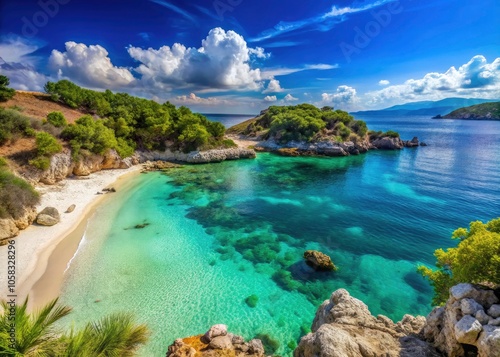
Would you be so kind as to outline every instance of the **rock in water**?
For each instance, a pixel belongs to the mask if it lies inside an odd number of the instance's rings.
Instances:
[[[71,204],[73,205],[69,206],[65,213],[70,213],[74,211],[76,207],[76,206],[75,204]]]
[[[52,226],[56,224],[60,221],[60,215],[57,209],[53,207],[45,207],[38,215],[36,221],[38,224],[46,226]]]
[[[334,265],[329,256],[321,252],[313,250],[309,250],[304,253],[304,257],[308,263],[316,270],[328,271],[337,270],[336,266]]]
[[[364,302],[350,296],[346,289],[339,289],[333,293],[330,299],[325,301],[317,311],[312,327],[312,332],[303,337],[294,353],[294,357],[315,357],[319,356],[340,357],[384,356],[388,357],[405,356],[436,357],[440,356],[433,347],[416,336],[425,325],[425,318],[405,315],[404,319],[396,324],[384,316],[373,317]]]

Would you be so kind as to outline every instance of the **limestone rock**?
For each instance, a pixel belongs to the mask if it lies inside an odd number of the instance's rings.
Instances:
[[[39,213],[36,219],[36,222],[41,225],[48,226],[52,226],[56,224],[60,221],[60,217],[59,213],[57,209],[53,207],[46,207]]]
[[[471,284],[458,284],[450,289],[450,296],[444,307],[433,310],[427,318],[427,322],[424,331],[424,336],[437,349],[449,357],[462,357],[466,355],[464,346],[475,346],[478,350],[478,357],[496,357],[494,347],[500,337],[500,327],[491,324],[495,319],[490,315],[495,313],[498,300],[494,290]]]
[[[488,315],[494,318],[496,318],[500,317],[500,305],[498,304],[494,304],[496,305],[492,305],[488,310]]]
[[[212,338],[209,344],[210,347],[214,349],[224,350],[233,348],[232,341],[230,337],[228,336],[219,336]]]
[[[500,347],[500,327],[485,325],[483,330],[478,340],[478,348],[479,356],[483,357],[495,357],[499,355]]]
[[[483,310],[483,306],[478,303],[475,300],[468,298],[461,300],[461,310],[464,315],[475,315],[478,311]]]
[[[491,318],[492,317],[488,316],[484,310],[480,310],[476,312],[475,317],[482,325],[484,325],[488,324],[488,323]]]
[[[0,241],[6,239],[14,237],[18,235],[19,233],[19,229],[16,225],[14,220],[12,218],[8,218],[6,219],[0,219]]]
[[[255,158],[256,154],[254,150],[250,149],[236,148],[232,148],[230,149],[217,149],[205,151],[197,151],[189,153],[185,161],[189,163],[200,163],[221,162],[227,160],[232,160],[248,158]]]
[[[460,343],[472,345],[475,343],[482,329],[480,322],[470,315],[466,315],[454,326],[456,339]]]
[[[70,213],[74,211],[76,207],[75,203],[74,205],[73,203],[72,206],[71,204],[65,212],[66,213]]]
[[[218,325],[214,325],[205,333],[204,337],[208,343],[209,342],[213,339],[213,338],[221,336],[226,336],[227,334],[227,326],[223,324],[216,324]]]
[[[345,289],[339,289],[332,294],[331,298],[323,303],[317,311],[312,327],[313,332],[303,337],[294,353],[294,357],[315,357],[319,356],[342,357],[387,356],[385,357],[410,356],[435,357],[439,356],[432,346],[413,335],[420,332],[426,320],[422,317],[416,318],[408,315],[396,324],[386,317],[381,315],[376,318],[372,316],[367,306],[361,301],[352,297]]]
[[[247,343],[242,336],[235,335],[227,332],[227,326],[220,324],[212,326],[204,335],[194,336],[175,340],[173,344],[168,347],[167,357],[258,357],[264,357],[264,347],[261,341],[257,339],[252,340]]]
[[[398,138],[387,137],[383,137],[375,140],[371,142],[372,146],[378,149],[387,150],[396,150],[401,149],[405,146],[404,145],[403,141],[398,137]]]
[[[253,354],[257,356],[263,356],[265,352],[263,344],[261,340],[259,339],[252,339],[248,344],[249,348],[248,352]]]
[[[320,270],[327,271],[336,270],[336,268],[329,256],[321,252],[313,250],[309,250],[304,252],[304,257],[308,263],[316,270]]]
[[[414,147],[418,147],[419,145],[419,139],[416,137],[415,137],[411,140],[405,141],[403,142],[405,147],[410,147],[410,148]]]

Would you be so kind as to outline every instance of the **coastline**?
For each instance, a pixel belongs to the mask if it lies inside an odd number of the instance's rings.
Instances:
[[[37,308],[58,296],[63,279],[67,264],[75,254],[86,227],[88,221],[91,217],[95,208],[108,197],[113,197],[113,194],[96,195],[104,188],[112,185],[118,188],[126,177],[140,172],[141,166],[137,165],[127,169],[120,169],[106,170],[94,173],[84,178],[68,178],[52,186],[40,186],[36,189],[42,193],[41,202],[37,209],[40,210],[47,206],[51,206],[57,208],[61,215],[61,221],[54,226],[46,227],[34,224],[24,230],[15,238],[16,258],[16,286],[17,302],[22,302],[29,294],[30,298],[29,309]],[[8,296],[6,276],[2,274],[0,278],[0,296]],[[2,246],[0,250],[0,261],[7,261],[7,246]],[[77,205],[72,213],[65,213],[68,207],[73,204]]]

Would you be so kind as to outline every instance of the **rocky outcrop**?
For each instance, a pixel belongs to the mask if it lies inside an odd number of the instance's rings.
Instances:
[[[418,137],[415,137],[411,140],[403,141],[404,146],[409,148],[418,147],[420,143]],[[424,144],[423,146],[425,146]]]
[[[332,271],[337,270],[336,266],[334,265],[329,256],[321,252],[313,250],[305,251],[303,257],[307,260],[308,265],[312,266],[315,270],[324,271]]]
[[[256,338],[246,343],[244,338],[240,336],[228,333],[226,325],[219,324],[211,327],[205,334],[187,338],[175,340],[173,344],[168,347],[167,357],[214,357],[218,356],[223,357],[241,357],[245,356],[256,357],[261,357],[265,355],[264,347],[261,341]]]
[[[35,207],[24,207],[22,212],[15,218],[13,217],[9,217],[0,219],[0,245],[3,245],[7,239],[17,236],[21,230],[26,229],[30,225],[31,225],[36,218],[37,214]]]
[[[90,154],[81,156],[76,162],[72,159],[70,150],[64,150],[63,152],[56,154],[51,157],[49,169],[45,170],[40,170],[30,166],[24,167],[21,171],[22,176],[34,184],[40,182],[48,185],[52,185],[72,175],[79,176],[87,176],[94,172],[100,171],[106,169],[122,169],[130,167],[138,163],[137,158],[133,157],[125,159],[121,159],[115,150],[109,150],[103,155]]]
[[[356,143],[348,141],[340,143],[332,140],[328,140],[311,143],[299,141],[292,141],[285,144],[279,144],[274,139],[270,139],[259,143],[255,146],[256,151],[264,151],[275,152],[284,156],[327,156],[336,157],[354,155],[367,152],[371,147],[367,141]]]
[[[56,224],[60,221],[60,215],[57,209],[53,207],[46,207],[38,214],[36,219],[36,223],[45,226],[52,226]]]
[[[382,150],[399,150],[403,148],[405,146],[403,141],[398,137],[391,137],[385,136],[387,137],[381,137],[376,139],[371,142],[371,144],[374,148]]]
[[[444,353],[449,357],[461,357],[475,354],[479,357],[495,357],[500,356],[500,292],[490,289],[470,284],[459,284],[450,289],[450,296],[445,306],[436,308],[428,315],[424,333],[425,338],[433,344],[436,348]]]
[[[197,151],[189,153],[186,159],[186,162],[191,163],[204,163],[221,162],[227,160],[232,160],[253,158],[257,157],[255,151],[251,149],[237,148],[231,148],[229,149],[222,149],[203,151]]]
[[[414,317],[406,314],[400,322],[396,323],[384,316],[373,317],[364,302],[350,296],[346,289],[339,289],[332,294],[331,298],[323,303],[317,311],[312,327],[312,332],[303,337],[294,353],[294,357],[316,357],[320,356],[337,357],[356,357],[379,356],[394,357],[398,356],[415,357],[437,357],[441,355],[431,346],[417,336],[424,326],[426,321],[424,317]]]

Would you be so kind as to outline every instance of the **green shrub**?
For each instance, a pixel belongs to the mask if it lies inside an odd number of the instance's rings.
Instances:
[[[40,156],[50,157],[51,156],[62,151],[62,147],[55,137],[54,137],[48,133],[44,132],[40,132],[36,134],[37,155]]]
[[[31,185],[26,181],[16,176],[8,170],[8,167],[5,159],[1,158],[0,165],[0,218],[7,218],[12,217],[16,219],[20,218],[25,212],[25,207],[36,205],[39,201],[39,195]]]
[[[390,130],[385,133],[385,136],[388,136],[394,138],[399,138],[400,136],[400,134],[394,131]]]
[[[15,94],[15,90],[10,88],[8,88],[9,82],[10,84],[9,78],[3,75],[0,75],[0,101],[7,101],[12,98]]]
[[[0,145],[3,145],[15,136],[22,136],[26,135],[31,127],[29,119],[17,111],[9,109],[0,108]]]
[[[67,121],[63,114],[60,112],[54,111],[56,112],[52,112],[47,115],[47,121],[54,126],[58,128],[61,127],[63,127],[67,125]]]
[[[37,157],[31,160],[29,160],[29,164],[39,169],[44,171],[48,169],[50,166],[50,158],[41,156],[43,157]]]
[[[459,283],[481,283],[496,286],[500,285],[500,217],[485,223],[479,221],[471,222],[469,229],[462,228],[457,229],[452,235],[452,239],[460,240],[457,247],[445,250],[441,249],[436,250],[434,254],[437,260],[436,264],[437,270],[432,269],[424,266],[419,266],[418,271],[431,282],[435,293],[433,303],[437,305],[443,304],[448,298],[450,288]]]

